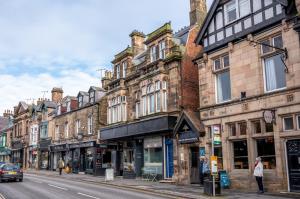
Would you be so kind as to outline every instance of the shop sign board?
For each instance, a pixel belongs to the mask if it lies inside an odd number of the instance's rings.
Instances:
[[[105,172],[105,181],[113,181],[114,179],[114,169],[106,169]]]
[[[192,131],[182,131],[184,132],[180,132],[178,138],[179,143],[182,144],[187,144],[194,143],[199,141],[199,137],[198,134]]]
[[[220,145],[221,143],[221,134],[220,125],[214,125],[213,128],[213,139],[214,145]]]
[[[218,175],[217,159],[217,156],[211,156],[210,160],[211,158],[211,174],[214,175]]]
[[[79,143],[69,144],[69,148],[71,149],[76,148],[81,148],[90,147],[94,147],[95,146],[95,142],[93,141],[91,142],[85,142]]]

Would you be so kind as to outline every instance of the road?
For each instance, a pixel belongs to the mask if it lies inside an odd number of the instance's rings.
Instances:
[[[0,193],[7,199],[142,199],[163,199],[164,197],[157,196],[139,192],[135,192],[130,190],[119,189],[115,187],[85,183],[84,182],[72,181],[65,179],[42,176],[37,176],[25,175],[23,182],[5,182],[0,184]]]

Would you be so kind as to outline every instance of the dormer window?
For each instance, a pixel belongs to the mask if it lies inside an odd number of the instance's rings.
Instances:
[[[125,60],[122,64],[122,77],[125,78],[126,77],[127,63]]]
[[[70,112],[71,110],[71,103],[72,102],[68,101],[66,103],[67,108],[67,112]]]
[[[166,45],[164,40],[163,40],[159,42],[159,57],[160,59],[164,59],[165,57],[165,51]]]
[[[90,103],[94,103],[95,101],[95,92],[93,89],[91,92],[90,90],[89,97],[89,101]]]
[[[120,77],[120,67],[119,63],[116,67],[116,78],[119,79]]]
[[[78,98],[78,104],[79,108],[83,106],[83,96],[81,94]]]
[[[61,113],[61,105],[58,105],[57,110],[57,115],[60,115]]]
[[[156,51],[156,46],[155,45],[151,47],[150,48],[150,61],[153,62],[157,60]]]

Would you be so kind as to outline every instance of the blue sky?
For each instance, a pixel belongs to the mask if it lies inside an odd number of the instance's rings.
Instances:
[[[62,87],[66,95],[77,95],[79,90],[88,90],[90,85],[100,86],[100,82],[98,68],[105,68],[110,69],[112,57],[130,44],[129,34],[132,30],[137,29],[147,34],[170,20],[175,31],[189,24],[189,0],[62,0],[10,0],[8,1],[0,1],[0,88],[2,95],[0,99],[0,114],[6,109],[12,110],[18,101],[43,97],[42,91],[48,91],[44,97],[50,98],[50,91],[54,86]],[[206,0],[209,6],[212,0]]]

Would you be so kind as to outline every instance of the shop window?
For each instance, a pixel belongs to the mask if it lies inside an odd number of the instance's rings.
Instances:
[[[248,156],[247,141],[245,140],[241,141],[234,141],[233,143],[234,161],[234,168],[237,169],[247,169],[249,168],[248,161]]]
[[[240,135],[246,135],[247,133],[247,123],[246,122],[243,122],[239,123],[239,129]]]
[[[112,161],[111,158],[111,152],[109,151],[104,151],[103,156],[103,161],[102,168],[110,168],[111,166]]]
[[[261,129],[261,124],[260,120],[256,121],[253,121],[252,123],[254,131],[254,134],[260,134],[262,132]]]
[[[232,136],[236,136],[237,135],[236,132],[236,127],[235,123],[231,123],[233,124],[229,124],[229,129],[231,137]]]
[[[162,163],[162,148],[146,148],[144,151],[144,157],[145,163]]]
[[[223,160],[222,156],[223,158],[222,151],[222,147],[215,147],[214,150],[214,155],[217,156],[217,161],[218,159],[217,165],[218,163],[218,169],[221,170],[223,169]]]
[[[294,125],[293,118],[292,116],[288,117],[283,118],[283,130],[286,131],[292,130],[294,129]]]
[[[273,137],[269,137],[264,139],[259,139],[255,142],[257,142],[257,156],[262,158],[262,162],[265,169],[274,169],[276,166],[275,150],[274,143],[274,139]]]

